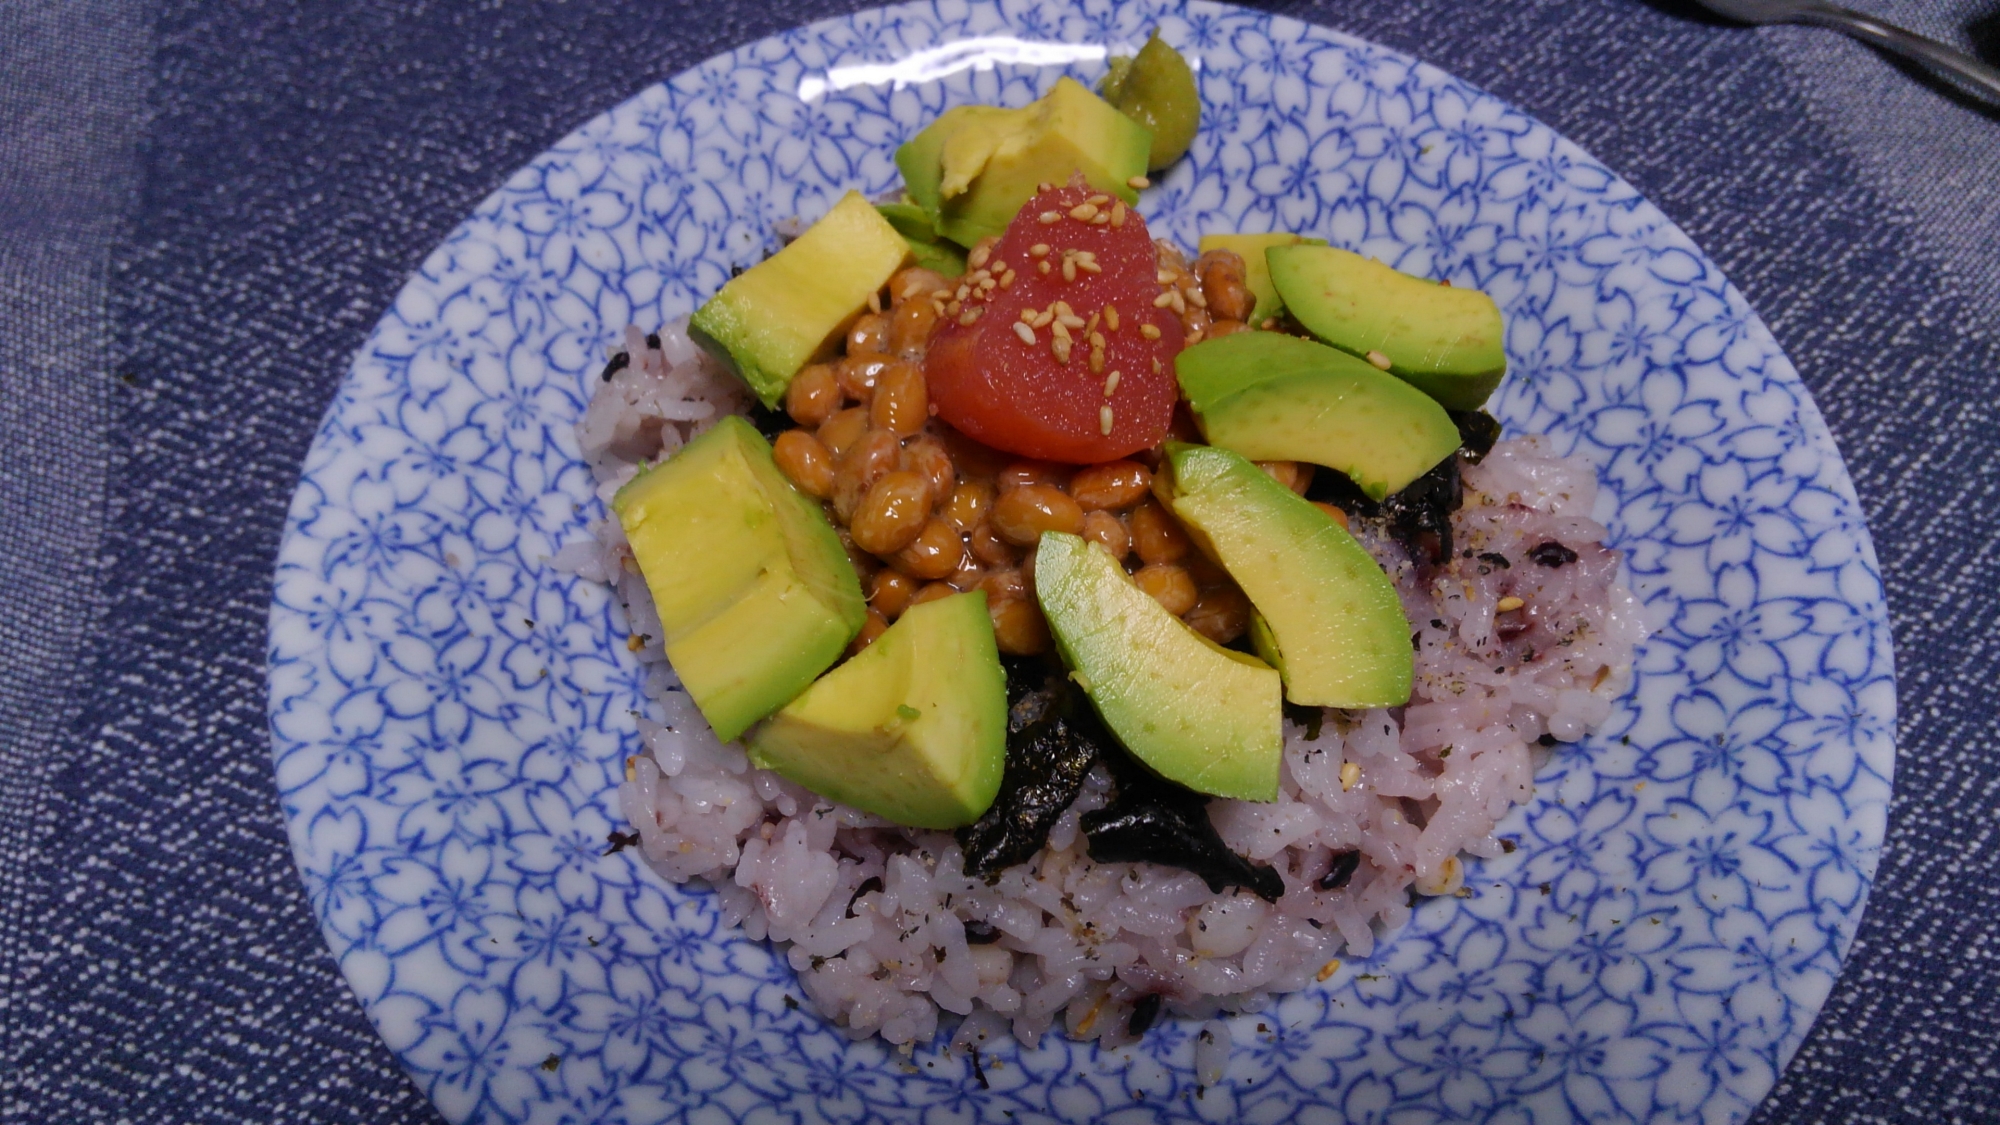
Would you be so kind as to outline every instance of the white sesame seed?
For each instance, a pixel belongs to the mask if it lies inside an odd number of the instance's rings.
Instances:
[[[1162,362],[1156,357],[1151,360],[1152,371],[1156,375],[1163,374]]]
[[[1069,257],[1065,257],[1062,263],[1062,273],[1064,280],[1072,282],[1076,279],[1077,265],[1074,259]]]
[[[1115,228],[1122,228],[1125,222],[1127,214],[1126,204],[1120,200],[1113,204],[1110,219],[1110,225]]]
[[[1073,314],[1064,306],[1057,314],[1058,320],[1068,328],[1077,329],[1087,328],[1087,323],[1084,319]]]
[[[1143,190],[1151,186],[1150,180],[1146,177],[1142,175],[1136,175],[1127,179],[1127,185],[1136,190]]]
[[[1197,287],[1188,287],[1184,292],[1187,300],[1198,308],[1207,309],[1208,303],[1205,294]]]
[[[1342,790],[1349,791],[1357,784],[1360,778],[1361,768],[1358,763],[1350,761],[1343,764],[1340,769],[1339,774]]]
[[[1068,326],[1065,322],[1065,318],[1058,317],[1050,327],[1053,337],[1067,345],[1072,339]]]
[[[1114,428],[1114,415],[1110,405],[1101,406],[1099,418],[1101,434],[1108,436]]]
[[[1111,196],[1104,194],[1094,194],[1085,201],[1091,205],[1097,207],[1101,207],[1111,202]]]
[[[1101,350],[1107,345],[1104,337],[1101,333],[1091,330],[1087,326],[1086,331],[1088,340],[1093,348]]]
[[[1071,209],[1068,213],[1070,218],[1084,222],[1088,222],[1096,216],[1097,208],[1089,203],[1082,203]]]
[[[1502,613],[1509,612],[1520,609],[1526,604],[1524,600],[1517,596],[1507,596],[1499,599],[1495,607],[1496,611]]]
[[[1177,288],[1167,291],[1172,306],[1177,314],[1185,317],[1187,310],[1187,303],[1183,295],[1183,291]]]
[[[1045,259],[1037,263],[1037,269],[1040,274],[1047,275],[1051,272],[1051,263]]]
[[[1188,334],[1184,341],[1184,345],[1190,347],[1199,342],[1205,337],[1205,331],[1198,327]]]
[[[1056,314],[1051,310],[1043,310],[1035,316],[1033,323],[1034,327],[1040,328],[1049,326],[1053,320]]]
[[[954,296],[956,300],[962,301],[970,295],[970,286],[966,284],[962,284],[956,288]]]
[[[1160,269],[1156,271],[1156,279],[1159,284],[1164,285],[1170,285],[1174,283],[1177,275],[1172,271],[1164,269]]]
[[[1149,340],[1156,340],[1160,338],[1162,334],[1160,329],[1155,325],[1148,323],[1142,323],[1139,330],[1142,336]]]
[[[974,248],[968,258],[968,264],[975,269],[983,267],[989,259],[990,253],[990,248],[986,246],[979,246]]]
[[[1104,396],[1108,398],[1112,396],[1121,378],[1121,371],[1113,370],[1107,375],[1103,389]]]
[[[1032,346],[1038,342],[1033,330],[1027,323],[1017,322],[1013,325],[1015,333],[1026,344]]]
[[[1094,374],[1103,372],[1105,365],[1105,354],[1101,348],[1095,348],[1091,351],[1088,362],[1090,370]]]
[[[1000,288],[1005,289],[1010,288],[1015,279],[1016,275],[1014,270],[1010,269],[1000,276],[999,283]]]
[[[1062,217],[1061,213],[1057,211],[1051,210],[1042,212],[1038,216],[1038,222],[1045,224],[1053,224],[1060,221]]]
[[[1104,322],[1108,332],[1117,333],[1119,326],[1119,317],[1115,305],[1106,304],[1104,311]]]
[[[1020,309],[1019,320],[1032,325],[1036,315],[1034,310],[1026,308]]]
[[[986,271],[996,279],[1008,271],[1006,264],[1002,261],[991,261]]]
[[[1059,337],[1052,342],[1052,351],[1060,364],[1068,365],[1071,355],[1071,345],[1069,339]]]
[[[982,306],[974,306],[963,312],[958,318],[958,324],[968,326],[974,323],[984,311]]]
[[[1031,257],[1038,258],[1045,257],[1050,251],[1050,246],[1045,243],[1037,243],[1031,247],[1029,252]]]
[[[1152,303],[1154,308],[1166,308],[1174,303],[1176,291],[1172,289],[1162,290]]]
[[[1392,366],[1392,362],[1385,354],[1378,350],[1370,350],[1365,357],[1367,362],[1381,370],[1388,371]]]
[[[1085,258],[1080,256],[1073,260],[1077,268],[1085,272],[1093,274],[1102,274],[1102,267],[1092,258]]]
[[[1107,225],[1110,221],[1110,212],[1100,212],[1090,220],[1091,225]]]
[[[1054,190],[1054,185],[1050,182],[1042,182],[1038,184],[1038,193],[1046,193]]]
[[[1074,315],[1072,308],[1066,301],[1060,300],[1054,300],[1049,307],[1050,311],[1057,316],[1062,317],[1070,317]]]

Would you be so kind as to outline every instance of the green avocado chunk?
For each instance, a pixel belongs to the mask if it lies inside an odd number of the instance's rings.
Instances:
[[[1254,325],[1283,314],[1286,306],[1272,284],[1265,251],[1273,246],[1326,245],[1325,240],[1284,233],[1260,233],[1256,234],[1206,234],[1199,239],[1198,252],[1205,253],[1214,249],[1232,250],[1243,258],[1246,269],[1245,284],[1256,299],[1248,323]]]
[[[910,246],[891,224],[858,193],[850,191],[823,217],[779,252],[729,281],[695,313],[690,326],[692,338],[727,364],[768,408],[776,409],[796,373],[809,363],[835,353],[846,330],[865,309],[870,295],[880,290],[911,258]]]
[[[1365,359],[1373,352],[1388,359],[1388,370],[1454,410],[1479,409],[1505,375],[1503,318],[1490,296],[1478,290],[1451,287],[1399,272],[1370,258],[1331,246],[1270,247],[1266,254],[1274,286],[1298,322],[1324,342]]]
[[[1152,134],[1067,76],[1038,101],[1017,109],[975,105],[951,108],[896,152],[908,196],[930,216],[937,235],[969,248],[986,236],[999,236],[1043,183],[1065,184],[1078,171],[1097,190],[1136,204],[1137,194],[1127,181],[1144,173]]]
[[[775,465],[770,445],[746,420],[732,415],[623,486],[612,502],[665,630],[664,651],[685,688],[722,741],[734,740],[753,723],[790,701],[837,659],[864,623],[866,608],[855,571],[819,504],[795,490]]]
[[[966,270],[966,253],[963,248],[938,238],[932,226],[929,214],[913,202],[876,204],[879,212],[905,239],[918,266],[932,270],[948,278],[961,276]]]
[[[1146,169],[1154,171],[1166,168],[1188,152],[1198,132],[1201,108],[1197,84],[1191,68],[1179,52],[1166,44],[1156,28],[1134,58],[1114,57],[1100,90],[1106,101],[1152,133]]]
[[[948,829],[972,823],[993,803],[1002,778],[1008,717],[1005,681],[983,592],[956,594],[910,608],[866,649],[826,674],[775,715],[752,730],[747,741],[751,761],[831,799],[910,827]]]
[[[1282,752],[1280,674],[1255,657],[1222,648],[1192,630],[1133,583],[1120,565],[1100,546],[1068,533],[1046,532],[1035,555],[1035,588],[1059,653],[1113,734],[1138,758],[1162,776],[1205,794],[1259,801],[1276,800]]]
[[[1258,651],[1282,673],[1287,698],[1299,705],[1348,708],[1399,706],[1409,701],[1413,672],[1411,631],[1394,585],[1363,547],[1333,519],[1236,453],[1208,446],[1170,445],[1163,465],[1172,479],[1162,481],[1175,511],[1199,546],[1234,578],[1257,610],[1252,635]]]
[[[1339,470],[1377,501],[1400,490],[1452,454],[1462,440],[1454,423],[1438,403],[1416,388],[1352,356],[1325,345],[1273,332],[1249,331],[1206,340],[1180,353],[1175,362],[1176,375],[1206,440],[1256,461],[1303,461]]]

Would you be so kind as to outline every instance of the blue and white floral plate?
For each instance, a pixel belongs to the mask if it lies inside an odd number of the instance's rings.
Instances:
[[[944,0],[862,12],[756,42],[649,89],[586,125],[512,177],[424,262],[356,356],[307,459],[280,556],[271,617],[270,700],[276,775],[299,866],[331,949],[380,1034],[452,1121],[1394,1122],[1731,1121],[1746,1116],[1799,1045],[1839,970],[1875,871],[1890,790],[1894,673],[1877,564],[1846,472],[1808,392],[1742,296],[1658,210],[1576,146],[1483,92],[1407,57],[1322,28],[1203,1],[1062,4]],[[1189,1027],[1165,1023],[1136,1048],[1099,1053],[1060,1038],[988,1061],[982,1086],[959,1058],[853,1042],[790,1002],[797,985],[773,950],[724,927],[711,894],[672,887],[605,840],[620,824],[613,797],[645,703],[622,621],[604,590],[551,569],[548,559],[601,513],[570,432],[618,330],[683,315],[767,247],[774,220],[818,214],[846,187],[876,193],[895,183],[892,148],[949,104],[1029,101],[1063,72],[1090,81],[1155,25],[1197,63],[1207,119],[1193,151],[1141,205],[1161,232],[1190,245],[1203,230],[1299,230],[1495,296],[1506,311],[1512,372],[1495,402],[1510,431],[1541,431],[1600,466],[1601,508],[1653,625],[1631,692],[1606,729],[1544,769],[1535,800],[1505,825],[1520,849],[1469,874],[1474,897],[1432,900],[1374,956],[1234,1024],[1235,1057],[1220,1087],[1196,1089]]]

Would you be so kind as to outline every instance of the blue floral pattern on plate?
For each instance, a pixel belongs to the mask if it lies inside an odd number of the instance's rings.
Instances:
[[[1845,468],[1797,375],[1742,297],[1661,213],[1584,152],[1500,101],[1403,55],[1327,30],[1215,3],[937,2],[864,12],[783,33],[700,65],[593,120],[512,177],[425,261],[357,355],[304,465],[276,575],[269,652],[275,771],[299,867],[331,948],[371,1018],[418,1083],[452,1121],[1528,1121],[1741,1119],[1768,1089],[1825,999],[1858,922],[1882,841],[1893,754],[1893,670],[1877,564]],[[1190,245],[1202,230],[1308,230],[1406,269],[1489,290],[1506,310],[1512,371],[1494,406],[1512,432],[1541,432],[1600,467],[1600,509],[1653,625],[1629,695],[1604,730],[1543,768],[1536,799],[1502,826],[1519,850],[1471,870],[1472,897],[1431,900],[1371,957],[1235,1023],[1230,1077],[1198,1089],[1189,1026],[1165,1020],[1139,1047],[1101,1053],[1060,1038],[988,1059],[983,1087],[960,1058],[854,1043],[792,1003],[792,974],[769,948],[723,926],[711,895],[668,885],[625,852],[604,855],[624,756],[636,751],[642,677],[607,591],[552,569],[547,560],[602,513],[570,432],[618,330],[682,315],[768,246],[774,220],[822,211],[843,189],[893,186],[892,147],[951,103],[1028,101],[1064,71],[1088,81],[1155,25],[1198,62],[1207,120],[1191,155],[1149,193],[1141,209],[1162,233]]]

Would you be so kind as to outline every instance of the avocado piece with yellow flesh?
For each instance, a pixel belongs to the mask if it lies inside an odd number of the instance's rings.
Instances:
[[[1189,150],[1198,132],[1200,119],[1200,97],[1192,69],[1182,55],[1164,42],[1156,27],[1135,57],[1113,57],[1099,91],[1107,102],[1148,130],[1152,137],[1146,170],[1155,171],[1169,167]]]
[[[1135,584],[1103,547],[1068,533],[1048,532],[1041,537],[1035,561],[1035,589],[1059,653],[1112,733],[1139,759],[1162,776],[1202,793],[1258,801],[1276,800],[1282,751],[1282,686],[1278,672],[1255,657],[1225,649],[1193,631]]]
[[[946,829],[973,823],[995,800],[1003,774],[1008,715],[1005,679],[983,593],[973,591],[913,606],[864,650],[820,678],[788,705],[751,731],[746,741],[752,765],[773,771],[825,797],[910,827]]]
[[[910,246],[892,225],[858,193],[850,191],[825,215],[789,245],[729,281],[694,314],[689,328],[694,339],[729,366],[767,408],[777,409],[794,375],[808,364],[835,354],[847,329],[866,308],[869,297],[881,289],[911,258]]]
[[[1365,360],[1371,352],[1387,358],[1388,370],[1454,410],[1479,409],[1503,378],[1506,370],[1502,317],[1492,298],[1479,290],[1453,287],[1402,273],[1374,260],[1333,246],[1272,247],[1265,253],[1274,286],[1297,321],[1322,341]]]
[[[1248,324],[1256,325],[1281,315],[1285,310],[1284,302],[1272,284],[1265,252],[1272,246],[1326,245],[1326,240],[1285,233],[1260,233],[1256,234],[1213,234],[1201,236],[1197,250],[1202,253],[1215,249],[1234,250],[1244,261],[1246,286],[1256,299]]]
[[[774,463],[771,447],[747,420],[731,415],[680,449],[668,460],[643,471],[619,490],[612,503],[665,630],[664,650],[685,689],[723,742],[735,739],[753,723],[792,700],[838,658],[865,621],[866,607],[854,568],[819,504],[795,490]]]
[[[929,214],[913,202],[877,203],[877,210],[905,239],[918,266],[932,270],[948,278],[962,275],[966,268],[966,253],[963,248],[939,238],[932,227]]]
[[[1256,609],[1252,632],[1254,646],[1282,673],[1287,699],[1302,705],[1347,708],[1399,706],[1409,701],[1413,672],[1411,632],[1394,584],[1362,546],[1332,518],[1236,453],[1212,447],[1172,444],[1163,463],[1172,479],[1161,482],[1175,511],[1199,546],[1233,577]]]
[[[1179,353],[1174,364],[1178,380],[1207,442],[1258,461],[1303,461],[1339,470],[1377,501],[1399,491],[1456,451],[1461,435],[1446,411],[1424,392],[1348,354],[1322,344],[1273,332],[1251,331],[1206,340]]]
[[[910,198],[930,215],[937,235],[970,248],[983,237],[1000,235],[1043,182],[1063,184],[1079,171],[1094,189],[1136,204],[1137,194],[1127,181],[1144,173],[1152,139],[1149,131],[1067,76],[1039,100],[1025,107],[961,106],[949,110],[897,151],[896,160]]]

